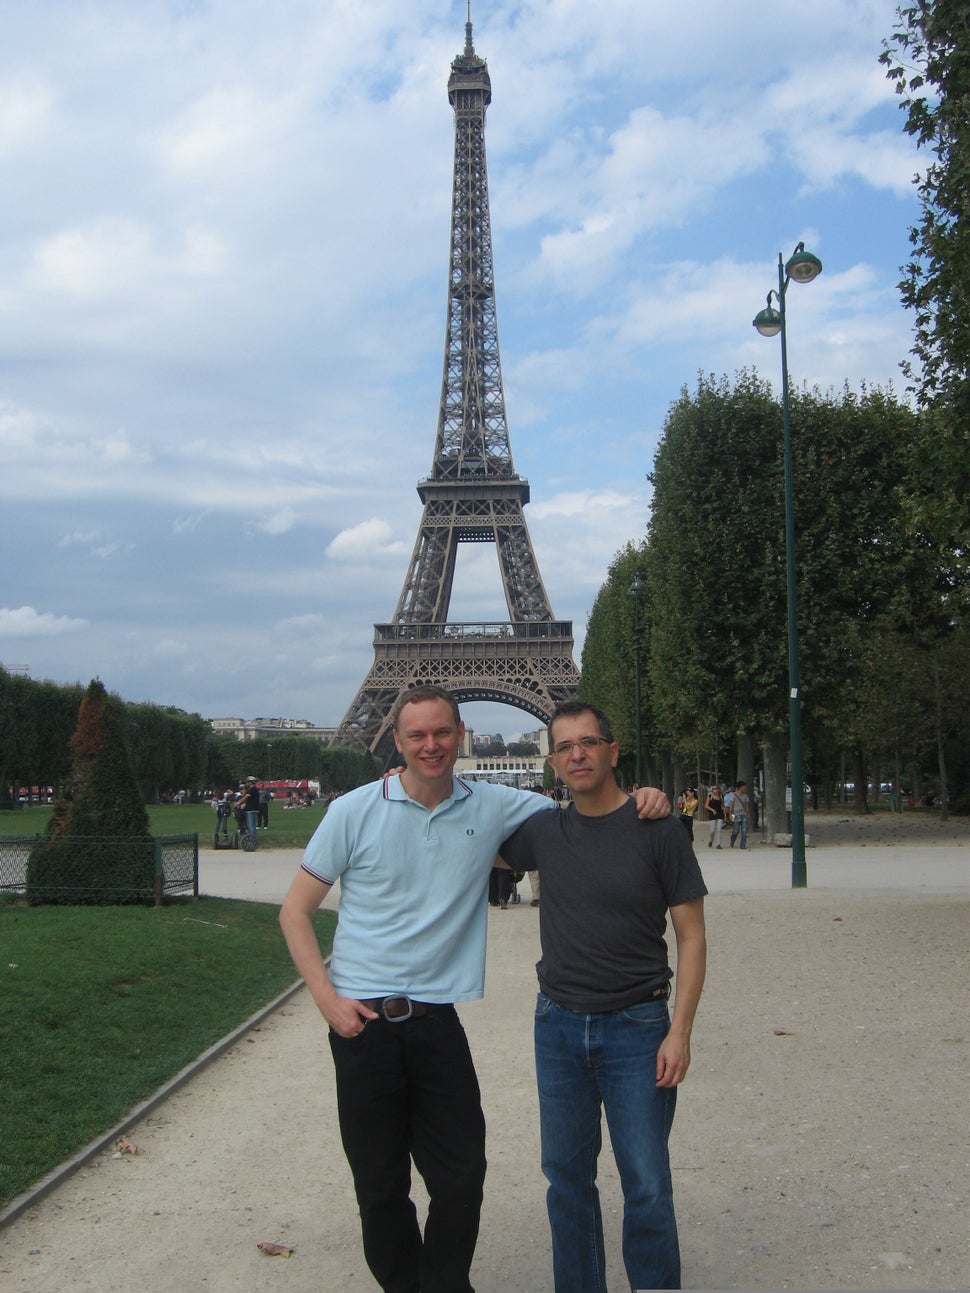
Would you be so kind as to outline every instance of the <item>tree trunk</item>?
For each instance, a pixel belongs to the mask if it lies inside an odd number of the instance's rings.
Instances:
[[[867,799],[867,778],[864,753],[861,747],[857,747],[854,752],[853,760],[854,768],[854,802],[855,810],[861,814],[866,814],[870,811]]]
[[[664,790],[673,805],[676,800],[678,792],[676,788],[674,763],[669,752],[665,752],[663,756],[663,774],[662,785]]]
[[[936,648],[933,653],[934,669],[934,685],[936,716],[936,730],[940,786],[941,821],[946,822],[948,818],[948,790],[943,713],[942,692],[940,675],[939,652]]]
[[[737,781],[742,780],[746,782],[749,794],[753,793],[754,782],[753,778],[754,770],[754,745],[751,735],[745,731],[737,735]]]
[[[773,734],[763,748],[763,754],[765,774],[765,794],[763,808],[765,816],[765,828],[768,841],[777,833],[789,833],[786,806],[786,771],[787,737],[785,732]]]

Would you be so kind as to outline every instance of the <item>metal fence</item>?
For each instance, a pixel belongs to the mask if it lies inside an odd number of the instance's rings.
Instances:
[[[198,897],[198,834],[183,834],[157,837],[132,838],[70,837],[55,840],[43,835],[0,835],[0,893],[26,895],[29,902],[75,904],[162,903],[167,896],[186,892]]]

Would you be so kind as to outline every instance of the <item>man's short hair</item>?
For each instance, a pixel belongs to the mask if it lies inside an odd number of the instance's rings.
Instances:
[[[742,780],[738,780],[736,784],[736,789],[740,789],[746,785],[746,781]]]
[[[401,712],[406,705],[416,703],[433,700],[444,700],[449,706],[453,714],[456,728],[462,724],[458,705],[453,695],[446,689],[437,685],[427,684],[412,687],[399,696],[392,710],[391,719],[391,725],[394,731],[398,730]]]
[[[600,709],[590,703],[577,700],[571,700],[558,703],[547,725],[551,749],[553,725],[558,718],[575,717],[585,713],[591,713],[596,719],[602,737],[612,743],[614,738],[610,721],[607,715]]]

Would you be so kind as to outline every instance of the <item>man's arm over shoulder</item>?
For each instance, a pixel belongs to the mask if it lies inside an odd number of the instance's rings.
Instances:
[[[662,819],[670,814],[671,808],[669,799],[663,790],[659,788],[646,786],[639,788],[632,794],[637,806],[638,816],[644,820],[651,820]]]

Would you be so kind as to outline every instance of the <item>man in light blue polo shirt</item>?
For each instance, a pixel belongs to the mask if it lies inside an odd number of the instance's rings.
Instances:
[[[418,687],[401,697],[392,717],[395,742],[407,766],[399,776],[365,786],[334,801],[310,843],[282,907],[280,921],[293,960],[329,1026],[342,1140],[354,1177],[367,1264],[384,1293],[472,1293],[469,1272],[477,1238],[485,1170],[484,1127],[477,1076],[454,1002],[481,998],[484,986],[488,875],[501,845],[530,815],[556,806],[546,797],[489,783],[467,784],[452,774],[465,731],[453,696],[439,687]],[[315,937],[311,918],[337,879],[341,884],[338,924],[329,974]],[[423,1238],[410,1197],[411,1158],[426,1183],[430,1202]],[[670,807],[661,791],[638,792],[641,816],[664,816]]]

